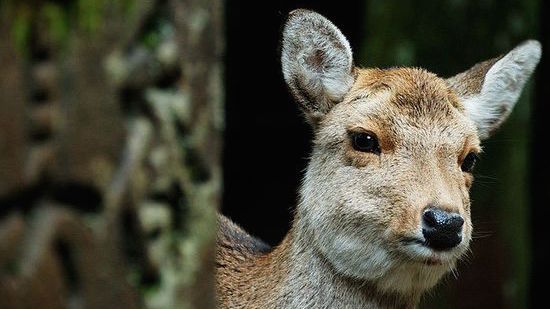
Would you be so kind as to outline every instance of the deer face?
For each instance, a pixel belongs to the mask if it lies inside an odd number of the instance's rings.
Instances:
[[[282,65],[286,82],[314,129],[313,151],[301,192],[302,201],[298,208],[299,225],[313,235],[312,243],[339,274],[357,279],[372,281],[382,290],[402,292],[421,291],[434,285],[444,273],[453,268],[456,262],[467,250],[472,234],[469,192],[473,179],[472,170],[481,148],[479,142],[496,129],[508,115],[519,96],[524,85],[540,58],[540,45],[535,41],[526,42],[503,57],[478,64],[468,71],[446,80],[420,69],[402,68],[384,70],[354,68],[349,44],[337,28],[323,17],[313,12],[299,10],[291,13],[283,33]]]

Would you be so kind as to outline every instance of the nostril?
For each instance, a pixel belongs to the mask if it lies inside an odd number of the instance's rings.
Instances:
[[[451,216],[448,221],[449,229],[453,230],[460,231],[464,223],[464,220],[460,215],[456,214],[452,216]]]
[[[438,223],[438,219],[434,210],[435,209],[427,209],[423,214],[423,221],[424,225],[430,228],[433,228],[437,227]]]
[[[435,208],[431,208],[424,211],[423,216],[423,227],[432,229],[454,231],[460,231],[460,230],[464,223],[464,219],[457,213],[453,213],[445,211],[441,209]]]

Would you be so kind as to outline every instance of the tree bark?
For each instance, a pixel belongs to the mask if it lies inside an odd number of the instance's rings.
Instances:
[[[189,0],[157,1],[131,0],[114,2],[83,0],[71,2],[8,1],[0,6],[0,94],[0,266],[0,308],[38,307],[47,308],[70,307],[109,308],[214,308],[213,261],[216,213],[221,197],[222,180],[221,158],[223,123],[222,55],[223,51],[223,8],[220,0],[197,1]]]

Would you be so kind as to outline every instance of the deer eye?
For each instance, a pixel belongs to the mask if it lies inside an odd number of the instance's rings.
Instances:
[[[464,159],[461,166],[462,171],[466,172],[467,173],[472,173],[474,167],[476,162],[478,159],[478,155],[472,152],[470,152]]]
[[[358,151],[379,154],[381,152],[378,140],[375,134],[371,132],[355,132],[350,135],[352,143],[353,148]]]

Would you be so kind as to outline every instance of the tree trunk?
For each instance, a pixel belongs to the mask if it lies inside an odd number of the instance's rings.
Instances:
[[[57,307],[119,308],[214,308],[213,259],[216,213],[221,197],[221,158],[223,119],[222,86],[223,8],[220,0],[197,1],[192,0],[152,1],[140,0],[110,1],[79,0],[58,2],[8,1],[0,6],[0,94],[0,276],[0,308]]]

